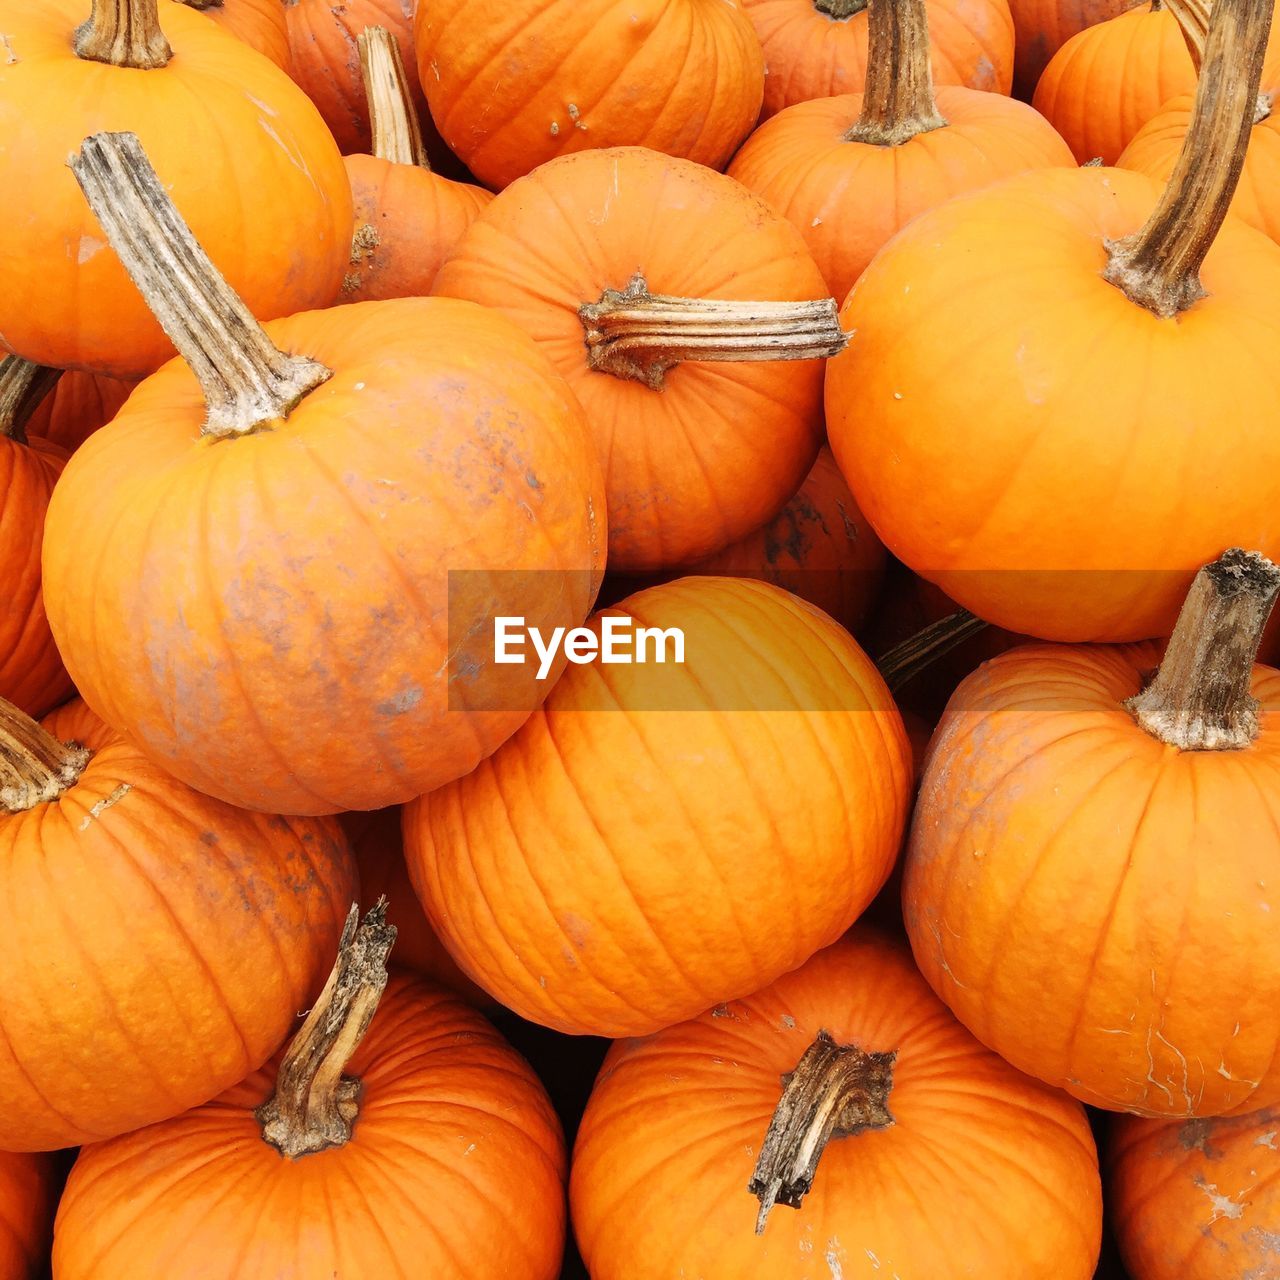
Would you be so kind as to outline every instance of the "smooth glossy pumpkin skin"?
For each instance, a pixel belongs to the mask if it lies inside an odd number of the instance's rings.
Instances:
[[[470,636],[467,621],[506,611],[541,627],[576,625],[587,615],[599,584],[604,548],[602,483],[579,407],[534,346],[501,317],[464,302],[404,298],[300,315],[266,326],[273,341],[285,351],[303,351],[336,372],[279,423],[231,441],[199,435],[206,409],[193,375],[176,360],[137,389],[124,413],[77,452],[51,505],[44,560],[51,623],[81,694],[106,720],[127,730],[164,766],[202,791],[265,812],[322,813],[399,803],[468,771],[516,729],[544,693],[531,666],[494,666],[491,622]]]
[[[492,194],[480,187],[450,180],[418,166],[395,163],[364,154],[348,156],[345,161],[352,188],[355,223],[351,262],[343,283],[342,301],[355,301],[429,295],[442,263],[479,212],[492,200]]]
[[[1103,279],[1107,241],[1138,231],[1158,199],[1158,185],[1138,175],[1100,168],[1027,173],[934,209],[900,233],[863,275],[841,312],[850,347],[827,365],[826,410],[832,449],[864,512],[890,551],[975,614],[1007,629],[1054,640],[1132,640],[1169,633],[1194,570],[1237,544],[1280,555],[1272,477],[1280,467],[1280,369],[1270,355],[1279,340],[1280,251],[1251,228],[1228,218],[1200,272],[1207,295],[1173,322],[1159,319]],[[1196,502],[1192,486],[1210,474],[1231,502]]]
[[[265,56],[276,65],[288,73],[291,69],[291,56],[286,19],[285,0],[215,0],[210,7],[200,10],[224,29]]]
[[[497,7],[485,0],[418,0],[415,24],[417,65],[433,119],[444,141],[480,180],[497,191],[547,161],[570,152],[627,145],[644,146],[718,169],[725,165],[756,122],[762,99],[765,60],[741,0],[636,0],[625,6],[609,0],[514,0]]]
[[[611,569],[648,570],[689,563],[717,551],[771,519],[797,490],[816,457],[821,438],[822,361],[685,363],[667,371],[663,391],[589,368],[579,308],[610,289],[623,290],[639,270],[653,293],[699,298],[793,301],[826,297],[826,287],[798,231],[739,184],[702,167],[640,148],[620,148],[568,156],[550,163],[500,196],[472,224],[438,275],[435,293],[470,299],[503,312],[537,343],[582,402],[606,474]]]
[[[0,1153],[0,1280],[34,1280],[46,1274],[57,1194],[58,1179],[53,1157],[47,1154],[15,1153]]]
[[[918,135],[901,145],[886,147],[847,140],[846,134],[859,118],[864,100],[859,93],[793,105],[758,129],[737,154],[728,172],[796,225],[822,271],[832,294],[841,302],[881,247],[912,219],[956,195],[1033,168],[1075,165],[1069,149],[1048,123],[1028,106],[997,94],[946,86],[936,89],[937,106],[948,125]]]
[[[445,991],[422,981],[393,974],[372,1023],[347,1070],[364,1084],[352,1137],[345,1145],[289,1161],[262,1140],[252,1111],[274,1093],[276,1061],[213,1101],[165,1123],[81,1151],[60,1205],[54,1241],[54,1274],[61,1280],[277,1280],[281,1277],[384,1277],[388,1280],[475,1280],[479,1276],[519,1280],[556,1280],[563,1250],[565,1154],[559,1122],[534,1072],[481,1015]]]
[[[574,1154],[570,1194],[575,1232],[593,1280],[628,1280],[635,1276],[697,1276],[705,1280],[802,1280],[1016,1276],[1032,1280],[1089,1280],[1098,1254],[1102,1211],[1096,1152],[1084,1111],[1078,1104],[1015,1071],[969,1035],[932,994],[913,967],[906,947],[861,927],[769,988],[644,1039],[618,1042],[609,1052],[582,1121]],[[812,1189],[798,1210],[775,1207],[760,1237],[753,1232],[757,1202],[747,1191],[759,1148],[780,1095],[780,1081],[822,1030],[869,1051],[897,1051],[889,1103],[894,1125],[831,1141],[821,1158]]]
[[[0,968],[7,994],[0,1015],[0,1086],[11,1101],[0,1120],[0,1148],[42,1151],[100,1140],[166,1118],[219,1093],[267,1059],[314,997],[331,965],[344,917],[355,893],[355,871],[345,838],[332,820],[288,819],[247,813],[201,795],[171,777],[74,703],[43,721],[55,737],[82,742],[95,751],[79,780],[55,802],[0,818],[0,857],[10,891],[0,943]]]
[[[1280,938],[1273,924],[1274,869],[1280,856],[1280,671],[1255,666],[1252,692],[1261,700],[1261,737],[1243,751],[1179,752],[1144,732],[1123,705],[1159,660],[1158,647],[1025,647],[995,658],[960,684],[935,735],[920,792],[905,874],[903,914],[924,977],[975,1035],[1015,1065],[1093,1105],[1157,1116],[1241,1114],[1280,1100]]]
[[[1016,34],[1016,45],[1013,84],[1013,94],[1024,101],[1030,101],[1044,69],[1058,49],[1080,31],[1106,21],[1135,6],[1133,0],[1009,0]],[[1145,4],[1148,0],[1136,0],[1139,5]]]
[[[70,453],[76,449],[94,432],[113,418],[129,395],[135,383],[72,370],[63,374],[29,419],[26,428],[28,434],[42,437]]]
[[[607,613],[631,615],[641,626],[684,629],[685,664],[582,665],[568,668],[545,704],[503,748],[471,774],[405,807],[405,853],[412,879],[430,920],[464,971],[521,1016],[573,1034],[644,1035],[762,987],[836,939],[871,901],[893,864],[908,802],[910,753],[897,711],[873,666],[845,631],[810,606],[771,586],[745,579],[689,578],[638,593]]]
[[[333,303],[350,253],[350,190],[338,151],[315,110],[283,72],[199,13],[167,0],[159,5],[160,24],[175,54],[166,67],[146,72],[80,60],[72,52],[71,34],[87,15],[83,0],[1,0],[0,24],[15,55],[0,63],[0,183],[6,191],[5,217],[0,224],[0,344],[42,365],[82,368],[120,378],[140,378],[174,353],[106,240],[66,161],[88,135],[101,130],[133,131],[197,240],[257,317],[265,319]]]
[[[765,51],[766,67],[763,120],[798,102],[863,92],[868,54],[868,19],[865,6],[848,20],[835,20],[816,8],[812,0],[742,0]],[[1007,0],[926,0],[933,79],[937,85],[959,85],[1002,94],[1009,93],[1014,66],[1014,26]]]
[[[1265,1110],[1236,1118],[1162,1122],[1123,1116],[1113,1119],[1107,1151],[1109,1206],[1121,1252],[1132,1275],[1143,1280],[1220,1280],[1228,1275],[1246,1280],[1273,1280],[1280,1272],[1276,1229],[1280,1213],[1280,1110]]]

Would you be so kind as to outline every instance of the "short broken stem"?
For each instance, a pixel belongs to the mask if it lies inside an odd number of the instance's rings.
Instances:
[[[987,623],[963,608],[931,624],[885,652],[877,661],[877,667],[891,692],[896,693],[944,655],[987,627]]]
[[[736,362],[819,359],[839,354],[847,344],[847,337],[840,328],[837,304],[833,298],[798,302],[767,302],[688,298],[650,294],[644,276],[638,272],[623,291],[607,288],[598,302],[583,304],[579,309],[591,369],[623,379],[638,381],[659,392],[663,389],[666,371],[684,361],[723,361]]]
[[[14,814],[54,800],[77,781],[91,755],[89,750],[75,743],[64,743],[53,737],[36,721],[4,699],[0,699],[0,810]]]
[[[847,141],[879,146],[898,146],[917,136],[945,126],[947,122],[938,111],[933,87],[925,0],[870,0],[867,74],[860,117],[845,135]]]
[[[398,43],[386,27],[366,27],[357,38],[363,80],[373,136],[372,155],[389,162],[430,169],[418,120],[411,102],[407,78]]]
[[[223,6],[225,0],[180,0],[180,2],[191,8],[203,11],[212,8]]]
[[[1145,689],[1125,704],[1145,731],[1166,744],[1185,750],[1238,750],[1246,747],[1258,736],[1257,701],[1250,693],[1253,666],[1266,623],[1280,591],[1280,568],[1259,554],[1234,548],[1197,572],[1158,670]]]
[[[275,1094],[254,1112],[264,1140],[286,1158],[293,1159],[349,1142],[358,1113],[361,1083],[343,1073],[373,1018],[388,978],[386,960],[396,936],[396,928],[386,922],[387,900],[383,896],[360,923],[358,907],[352,904],[341,938],[336,963],[323,990],[280,1063]]]
[[[129,133],[100,133],[87,138],[69,164],[105,234],[160,325],[200,383],[209,413],[201,432],[220,439],[245,434],[283,418],[309,392],[332,376],[331,370],[308,357],[281,352],[200,247],[151,166],[136,135]]]
[[[846,21],[867,8],[868,0],[813,0],[813,6],[817,12],[836,21]]]
[[[897,1052],[866,1052],[853,1045],[838,1045],[828,1032],[821,1029],[792,1072],[782,1078],[783,1092],[766,1133],[748,1189],[760,1202],[755,1233],[762,1233],[775,1202],[797,1209],[810,1189],[822,1155],[829,1141],[892,1125],[895,1121],[888,1107]]]
[[[63,371],[35,364],[13,355],[0,359],[0,437],[6,437],[20,444],[26,443],[25,427],[32,415],[56,384]]]
[[[158,0],[92,0],[91,17],[74,32],[74,49],[77,57],[125,68],[149,70],[165,67],[172,57],[172,50],[160,27]]]

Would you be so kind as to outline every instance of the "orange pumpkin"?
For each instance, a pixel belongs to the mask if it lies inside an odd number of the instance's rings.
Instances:
[[[178,0],[191,8],[203,12],[225,30],[261,53],[287,73],[291,70],[291,57],[284,3],[280,0]]]
[[[507,315],[540,346],[583,404],[607,476],[610,568],[642,571],[689,563],[719,550],[770,520],[797,490],[815,458],[821,438],[821,363],[812,357],[844,345],[820,275],[797,230],[740,185],[694,164],[637,147],[570,155],[544,166],[500,196],[472,223],[437,277],[436,293],[476,301]]]
[[[762,119],[797,103],[863,91],[869,58],[868,0],[742,0],[765,52],[766,71]],[[1009,93],[1014,67],[1014,27],[1008,0],[926,0],[933,79],[940,85],[959,85],[1002,94]]]
[[[741,0],[636,0],[622,7],[609,0],[512,0],[498,9],[483,0],[418,0],[415,22],[417,65],[434,121],[446,143],[483,183],[499,190],[554,157],[590,148],[641,145],[718,169],[724,166],[755,123],[763,99],[764,57]]]
[[[106,134],[87,143],[75,163],[112,240],[149,297],[159,301],[195,374],[176,360],[137,388],[122,413],[74,456],[50,507],[44,553],[49,619],[76,683],[89,704],[188,784],[240,805],[272,812],[321,813],[399,803],[471,769],[521,723],[545,691],[533,668],[493,664],[492,613],[518,614],[542,629],[581,622],[598,588],[604,541],[602,484],[579,407],[532,343],[504,318],[469,304],[429,298],[365,303],[292,317],[263,332],[186,234],[136,143]],[[191,265],[186,275],[157,281],[160,248]]]
[[[212,258],[258,317],[269,318],[331,303],[338,293],[350,250],[350,189],[336,148],[313,107],[279,69],[185,5],[155,0],[96,0],[93,19],[71,40],[85,14],[86,0],[0,0],[0,25],[12,54],[0,61],[0,184],[6,192],[5,218],[0,223],[0,333],[8,350],[44,365],[83,368],[121,378],[142,377],[173,354],[173,346],[104,241],[65,161],[87,135],[101,128],[134,130],[165,173],[168,190]],[[121,58],[121,66],[94,59]]]
[[[685,1275],[716,1280],[902,1276],[949,1280],[986,1275],[1035,1280],[1089,1280],[1098,1257],[1102,1210],[1096,1151],[1082,1107],[1015,1071],[962,1028],[921,981],[904,946],[860,928],[765,990],[643,1039],[619,1042],[610,1049],[583,1118],[572,1161],[571,1200],[575,1232],[593,1280]]]
[[[893,866],[908,801],[910,753],[898,714],[877,672],[852,639],[826,616],[776,588],[746,579],[688,578],[643,591],[592,620],[598,637],[609,627],[636,640],[636,627],[683,630],[684,662],[574,665],[517,734],[474,772],[404,808],[405,860],[430,921],[465,973],[523,1017],[573,1034],[643,1035],[764,986],[837,938],[869,903]]]
[[[1030,101],[1046,65],[1062,45],[1079,32],[1117,16],[1135,5],[1134,0],[1009,0],[1016,33],[1013,93],[1023,101]],[[1140,6],[1149,0],[1136,0]]]
[[[57,1177],[53,1159],[49,1154],[0,1153],[0,1280],[34,1280],[46,1274],[57,1193]]]
[[[332,820],[288,819],[246,813],[193,792],[75,704],[45,719],[44,728],[0,702],[0,856],[10,894],[0,935],[0,974],[6,990],[0,1042],[0,1086],[12,1103],[0,1118],[0,1149],[43,1150],[99,1140],[171,1116],[220,1092],[263,1063],[319,988],[335,947],[354,882],[354,869],[343,833]]]
[[[65,372],[30,415],[27,424],[28,434],[39,436],[72,453],[94,432],[113,418],[133,389],[134,383],[76,371]]]
[[[408,91],[404,68],[394,37],[386,28],[374,27],[360,34],[359,43],[374,134],[373,154],[347,156],[345,162],[352,189],[355,219],[351,265],[343,284],[343,300],[352,301],[427,295],[432,287],[442,261],[480,210],[493,199],[490,193],[473,185],[455,182],[432,172]]]
[[[563,1137],[548,1098],[530,1068],[481,1015],[448,993],[415,979],[387,975],[383,963],[395,929],[367,920],[361,935],[350,935],[329,985],[279,1065],[258,1071],[214,1101],[142,1131],[83,1149],[58,1207],[53,1269],[59,1280],[154,1280],[176,1275],[212,1280],[278,1280],[283,1276],[455,1280],[556,1280],[565,1234]]]
[[[1126,1117],[1113,1120],[1107,1154],[1110,1211],[1120,1249],[1130,1273],[1141,1280],[1221,1280],[1228,1276],[1249,1280],[1267,1280],[1277,1274],[1276,1227],[1280,1215],[1280,1110],[1272,1109],[1235,1118],[1158,1121]]]
[[[762,126],[739,151],[728,172],[790,220],[802,234],[833,295],[842,301],[875,254],[895,233],[921,213],[958,194],[1028,169],[1074,163],[1067,145],[1032,108],[997,94],[948,85],[934,92],[930,76],[925,0],[870,0],[870,40],[872,74],[865,94],[824,98],[791,106]]]
[[[1280,938],[1272,923],[1273,870],[1280,856],[1280,671],[1250,666],[1265,617],[1280,586],[1280,570],[1258,556],[1234,551],[1199,574],[1154,681],[1143,690],[1143,674],[1155,664],[1155,647],[1024,647],[1001,655],[967,678],[953,697],[932,744],[916,812],[904,883],[904,917],[921,971],[966,1026],[1014,1065],[1095,1105],[1161,1116],[1239,1114],[1280,1101]]]

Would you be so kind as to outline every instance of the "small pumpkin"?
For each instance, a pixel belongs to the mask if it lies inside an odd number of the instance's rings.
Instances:
[[[71,453],[93,433],[112,419],[132,391],[134,383],[77,371],[65,371],[31,413],[26,425],[28,434],[41,437]]]
[[[766,989],[643,1039],[617,1042],[609,1051],[579,1129],[572,1166],[571,1201],[575,1232],[593,1280],[686,1274],[708,1280],[795,1280],[799,1277],[903,1276],[947,1280],[976,1276],[1017,1276],[1026,1280],[1089,1280],[1099,1253],[1102,1211],[1096,1149],[1080,1105],[1015,1071],[962,1028],[923,983],[904,946],[861,927]]]
[[[42,1153],[0,1153],[0,1280],[35,1280],[47,1274],[53,1219],[57,1196],[58,1178],[53,1156]]]
[[[953,196],[1028,169],[1074,164],[1069,149],[1044,119],[1026,105],[1000,95],[956,86],[932,87],[925,0],[869,0],[869,70],[865,94],[828,97],[791,106],[756,130],[739,152],[727,171],[796,225],[822,271],[830,292],[842,301],[878,250],[910,220]]]
[[[563,1136],[547,1096],[531,1069],[482,1016],[449,993],[417,979],[387,975],[384,959],[396,932],[375,908],[356,932],[353,912],[333,976],[284,1056],[213,1101],[159,1125],[81,1150],[59,1207],[53,1250],[54,1275],[63,1280],[164,1280],[177,1274],[211,1280],[276,1280],[280,1277],[376,1276],[391,1280],[556,1279],[565,1235]]]
[[[284,3],[280,0],[177,0],[189,7],[204,13],[225,30],[261,53],[287,73],[291,70],[291,57]]]
[[[1016,34],[1016,42],[1012,91],[1016,97],[1029,102],[1045,68],[1052,57],[1067,41],[1080,32],[1117,16],[1135,5],[1135,0],[1009,0]],[[1149,0],[1136,0],[1137,5],[1145,4]]]
[[[554,157],[587,149],[637,144],[718,169],[725,166],[758,117],[763,93],[764,57],[741,0],[636,0],[622,7],[609,0],[510,0],[499,9],[483,0],[418,0],[415,22],[417,65],[434,121],[444,141],[484,184],[499,190]]]

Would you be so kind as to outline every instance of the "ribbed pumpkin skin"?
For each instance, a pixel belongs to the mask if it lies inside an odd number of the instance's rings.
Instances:
[[[1134,6],[1134,0],[1009,0],[1016,33],[1016,47],[1012,93],[1024,101],[1030,101],[1045,67],[1058,49],[1077,33],[1114,17]],[[1145,4],[1148,0],[1137,0],[1137,4]]]
[[[764,58],[741,0],[637,0],[622,6],[611,0],[512,0],[498,7],[485,0],[419,0],[414,24],[418,69],[436,126],[445,142],[483,183],[499,190],[554,157],[591,148],[640,145],[716,168],[723,168],[755,123],[763,100]]]
[[[795,492],[815,460],[821,437],[822,362],[684,363],[667,372],[663,391],[589,368],[579,308],[609,288],[622,290],[639,270],[653,293],[695,298],[794,301],[827,297],[826,287],[798,231],[737,183],[691,163],[637,147],[574,154],[548,164],[494,201],[472,224],[437,277],[436,294],[467,298],[503,312],[540,346],[583,404],[605,472],[609,514],[609,565],[614,570],[648,570],[689,563],[729,545],[772,518]]]
[[[583,1119],[574,1154],[570,1194],[575,1232],[593,1280],[686,1275],[708,1280],[818,1280],[891,1277],[957,1280],[977,1276],[1086,1280],[1092,1276],[1101,1234],[1101,1192],[1093,1140],[1082,1107],[1011,1069],[964,1031],[921,980],[905,947],[863,927],[763,991],[643,1040],[621,1041],[610,1049]],[[831,1141],[821,1158],[812,1189],[798,1210],[775,1207],[761,1236],[753,1234],[756,1202],[746,1188],[780,1092],[780,1082],[821,1030],[869,1051],[898,1051],[889,1103],[894,1125]]]
[[[545,704],[506,745],[472,774],[405,807],[405,860],[428,917],[463,970],[521,1016],[573,1034],[644,1035],[765,985],[838,937],[874,897],[894,861],[908,800],[910,754],[901,721],[874,667],[845,632],[820,613],[776,588],[743,579],[684,579],[639,593],[607,613],[629,613],[644,626],[685,629],[684,665],[587,665],[568,668]]]
[[[46,1154],[0,1153],[0,1280],[35,1280],[46,1273],[56,1199],[56,1171],[52,1157]]]
[[[602,484],[579,408],[535,348],[502,318],[468,304],[436,299],[402,299],[304,314],[267,326],[275,342],[287,351],[304,351],[337,372],[296,406],[287,421],[234,440],[200,437],[205,410],[194,376],[176,361],[138,388],[124,413],[77,452],[52,503],[44,554],[50,620],[80,692],[105,719],[131,733],[166,768],[204,792],[266,812],[321,813],[398,803],[468,771],[517,728],[539,695],[532,668],[492,665],[488,634],[476,644],[474,679],[449,681],[449,617],[465,618],[496,589],[505,607],[540,626],[576,625],[590,612],[604,551]],[[449,571],[499,572],[496,588],[465,576],[450,610]]]
[[[1280,369],[1269,353],[1280,340],[1280,252],[1254,230],[1228,218],[1200,273],[1208,295],[1172,323],[1157,318],[1103,279],[1107,241],[1138,230],[1154,206],[1160,189],[1148,179],[1116,170],[1054,170],[1024,174],[930,211],[900,233],[865,272],[843,308],[842,325],[854,335],[847,350],[827,364],[826,410],[832,449],[860,505],[890,552],[982,618],[1010,630],[1054,640],[1133,640],[1169,633],[1194,570],[1234,545],[1280,554],[1272,477],[1280,468]],[[1230,503],[1196,502],[1191,485],[1207,474],[1232,494]]]
[[[728,172],[790,220],[802,234],[833,295],[841,302],[879,249],[911,219],[956,195],[1033,168],[1075,165],[1069,149],[1049,124],[1030,107],[1000,95],[956,87],[937,88],[937,105],[948,126],[919,134],[900,146],[884,147],[849,141],[844,137],[860,116],[863,99],[860,93],[793,105],[761,127],[739,151]]]
[[[159,5],[160,23],[175,53],[166,67],[143,72],[77,59],[72,51],[71,34],[87,15],[83,0],[0,0],[0,26],[16,54],[0,61],[0,184],[6,192],[6,216],[0,224],[0,332],[8,349],[40,364],[82,368],[120,378],[142,377],[174,353],[106,239],[66,162],[88,135],[100,130],[133,131],[196,238],[256,316],[264,319],[333,303],[350,253],[350,190],[337,149],[314,108],[279,69],[199,13],[167,0]]]
[[[81,1151],[58,1210],[54,1247],[54,1275],[68,1280],[280,1280],[284,1277],[384,1277],[388,1280],[479,1280],[556,1280],[563,1247],[565,1154],[559,1122],[533,1071],[482,1016],[443,990],[393,974],[377,1013],[349,1068],[363,1083],[358,1120],[349,1143],[289,1162],[262,1140],[252,1110],[274,1092],[275,1063],[210,1102],[170,1121]]]
[[[1235,1118],[1164,1122],[1118,1116],[1112,1122],[1107,1152],[1109,1205],[1120,1249],[1131,1274],[1144,1280],[1221,1280],[1228,1276],[1249,1280],[1270,1280],[1280,1273],[1276,1229],[1280,1216],[1280,1111],[1266,1110]]]
[[[78,782],[54,803],[0,818],[0,855],[10,892],[0,940],[0,968],[7,994],[0,1015],[0,1087],[13,1102],[0,1119],[0,1148],[44,1150],[96,1141],[171,1116],[217,1094],[266,1060],[315,996],[333,959],[344,916],[355,893],[353,862],[339,827],[329,820],[289,819],[245,813],[190,791],[74,704],[43,722],[54,736],[83,742],[95,751]]]
[[[766,119],[787,107],[803,101],[863,92],[868,54],[868,18],[865,8],[848,20],[836,21],[815,8],[812,0],[742,0],[765,52],[766,72],[762,118]],[[938,85],[959,85],[1002,94],[1009,93],[1014,65],[1014,26],[1007,0],[926,0],[933,79]]]
[[[903,914],[923,975],[971,1031],[1016,1066],[1094,1105],[1158,1116],[1240,1114],[1280,1100],[1280,938],[1272,922],[1273,873],[1280,856],[1280,671],[1255,666],[1252,692],[1261,700],[1262,735],[1247,751],[1179,752],[1143,732],[1122,705],[1160,658],[1156,645],[1123,649],[1026,646],[994,659],[961,683],[935,735],[918,802],[905,875]]]
[[[211,7],[201,10],[226,31],[261,53],[284,71],[289,72],[291,68],[291,57],[286,19],[285,0],[217,0]]]
[[[113,418],[133,389],[134,383],[82,372],[72,371],[63,374],[29,419],[26,428],[28,435],[40,436],[70,452],[74,452],[91,434]]]

